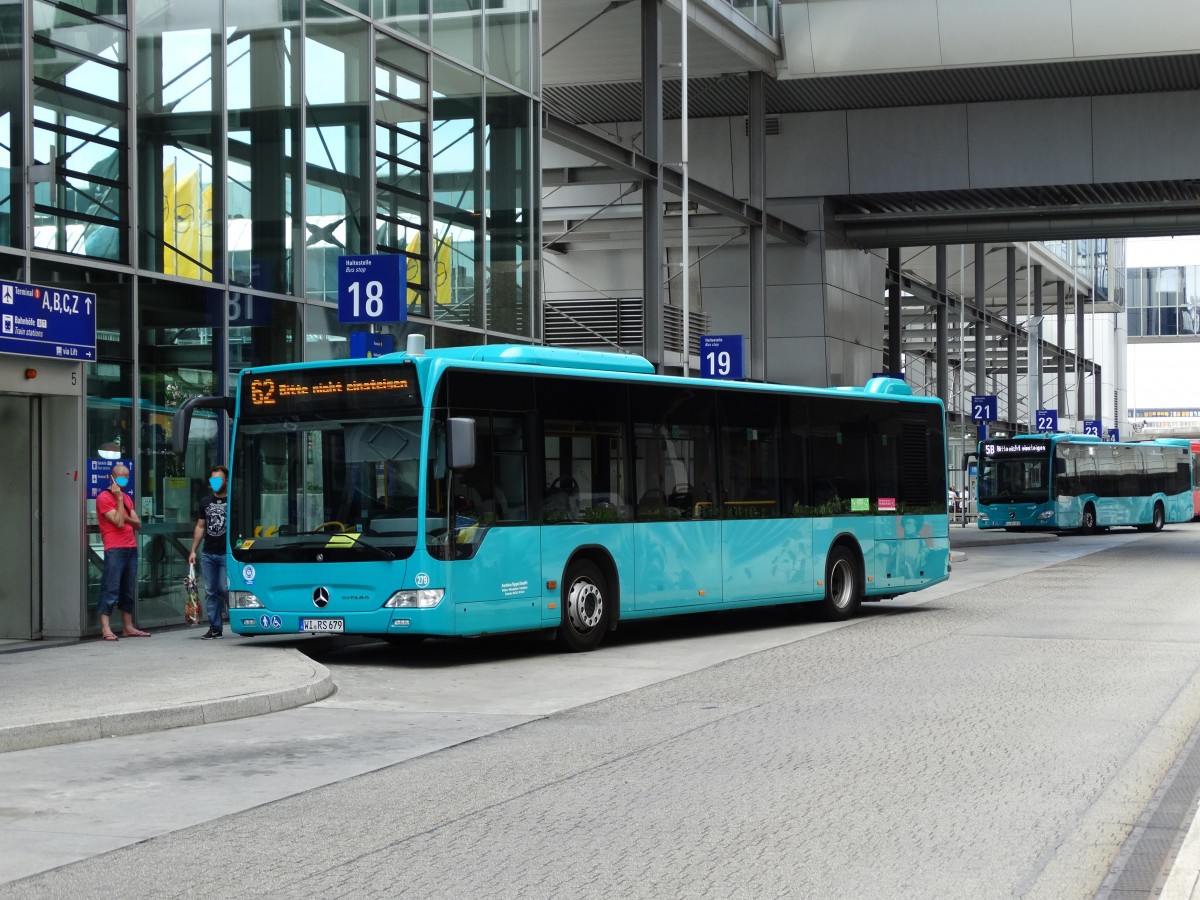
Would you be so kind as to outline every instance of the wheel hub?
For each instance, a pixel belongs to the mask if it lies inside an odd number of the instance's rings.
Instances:
[[[595,627],[601,622],[603,611],[603,595],[596,585],[589,581],[581,579],[577,581],[571,586],[568,596],[568,614],[572,624],[577,630],[586,631]]]

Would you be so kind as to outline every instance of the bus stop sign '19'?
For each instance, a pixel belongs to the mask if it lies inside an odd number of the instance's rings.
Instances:
[[[744,378],[744,356],[743,351],[744,337],[739,334],[731,335],[701,335],[700,340],[700,377],[724,380],[739,380]]]
[[[96,356],[96,295],[91,293],[0,280],[0,352],[76,360],[94,360]]]
[[[340,323],[399,323],[407,320],[407,307],[404,301],[405,281],[405,256],[398,254],[339,256],[338,297],[338,318]]]

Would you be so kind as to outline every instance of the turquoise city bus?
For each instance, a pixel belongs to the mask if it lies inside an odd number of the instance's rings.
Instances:
[[[949,571],[944,408],[936,398],[916,397],[900,379],[874,378],[863,388],[816,389],[662,377],[640,356],[502,344],[426,351],[418,339],[407,351],[374,358],[247,369],[241,373],[235,415],[228,529],[231,628],[239,634],[343,633],[377,635],[400,644],[427,637],[545,630],[569,650],[591,650],[620,622],[656,616],[812,600],[834,620],[854,615],[860,602],[894,597],[945,580]]]
[[[979,528],[1077,530],[1087,533],[1112,526],[1133,526],[1146,531],[1160,531],[1167,522],[1183,522],[1192,519],[1191,451],[1186,442],[1102,443],[1097,437],[1071,434],[1035,434],[981,442],[979,453],[981,468],[978,491]]]

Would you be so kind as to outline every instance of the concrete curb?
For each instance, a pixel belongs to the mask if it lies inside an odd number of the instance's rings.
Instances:
[[[130,735],[225,721],[275,712],[302,706],[325,699],[335,692],[336,687],[328,669],[313,662],[319,670],[317,678],[310,682],[281,689],[182,704],[174,706],[77,718],[65,720],[0,727],[0,753],[112,737]]]
[[[950,540],[952,550],[973,547],[1002,546],[1034,543],[1051,542],[1059,540],[1059,536],[1055,534],[1029,533],[1017,533],[1011,534],[998,532],[992,534],[973,536],[962,535],[956,539],[952,536]]]

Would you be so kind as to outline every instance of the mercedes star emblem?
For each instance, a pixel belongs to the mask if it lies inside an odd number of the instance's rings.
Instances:
[[[323,608],[328,605],[330,597],[328,590],[323,587],[317,587],[313,592],[313,603],[319,608]]]

